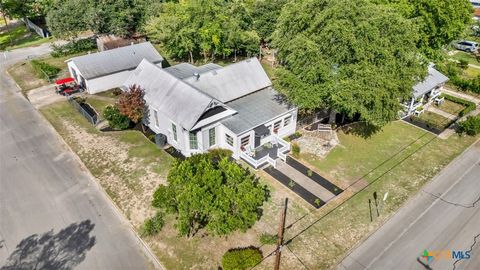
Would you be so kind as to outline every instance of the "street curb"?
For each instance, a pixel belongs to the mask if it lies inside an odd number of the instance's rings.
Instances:
[[[400,208],[393,213],[373,231],[364,237],[355,245],[346,252],[345,255],[340,258],[330,269],[334,269],[339,267],[345,258],[346,258],[355,250],[371,237],[374,234],[380,229],[390,220],[409,204],[411,202],[419,197],[422,193],[422,191],[426,186],[431,184],[436,181],[441,173],[445,170],[452,166],[452,164],[459,160],[462,155],[469,150],[474,147],[479,141],[480,143],[480,138],[476,140],[457,156],[452,160],[443,168],[431,179],[424,184],[416,193],[411,196],[404,202]]]
[[[42,119],[46,122],[48,127],[52,130],[62,144],[72,153],[74,157],[80,165],[81,169],[85,171],[94,184],[95,186],[109,203],[110,207],[112,207],[115,214],[120,217],[121,222],[124,223],[133,234],[137,240],[141,245],[145,254],[149,260],[154,265],[155,269],[160,269],[167,270],[164,266],[158,259],[150,248],[138,234],[133,226],[111,198],[92,174],[80,158],[72,148],[68,144],[63,138],[55,129],[46,118],[38,109],[33,108],[38,111]]]

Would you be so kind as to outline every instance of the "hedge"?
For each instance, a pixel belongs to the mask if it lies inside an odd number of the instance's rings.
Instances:
[[[233,249],[228,251],[223,255],[222,260],[222,264],[223,270],[246,270],[252,268],[261,262],[263,257],[261,252],[258,248],[252,247],[246,247],[248,248]]]
[[[32,59],[31,64],[38,78],[44,78],[49,81],[53,78],[59,73],[61,69],[59,68],[46,63],[38,60],[33,60]]]
[[[470,116],[464,121],[459,123],[458,126],[458,130],[456,130],[460,133],[466,133],[467,135],[474,136],[480,133],[480,116]]]
[[[52,51],[51,55],[56,58],[87,51],[97,50],[97,46],[95,40],[93,39],[88,38],[86,39],[82,39],[70,42],[66,44],[58,46],[56,45],[52,45],[52,47],[53,51]]]
[[[466,107],[459,113],[460,118],[461,117],[476,109],[476,104],[472,102],[456,97],[450,95],[444,94],[445,99],[462,105]]]

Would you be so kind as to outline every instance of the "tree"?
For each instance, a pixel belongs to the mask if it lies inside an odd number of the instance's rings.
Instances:
[[[247,55],[251,53],[252,46],[258,49],[259,37],[252,30],[252,21],[243,1],[239,0],[230,1],[224,0],[203,1],[193,0],[187,0],[178,2],[166,2],[161,5],[156,15],[151,17],[144,26],[144,30],[153,41],[161,43],[170,55],[177,58],[188,58],[191,63],[198,56],[202,56],[204,61],[213,60],[219,56],[226,57],[232,54],[236,57],[237,53]]]
[[[420,37],[418,41],[418,45],[427,56],[434,57],[438,54],[439,49],[456,39],[462,34],[466,27],[471,22],[472,12],[472,8],[471,3],[467,0],[376,0],[377,3],[385,3],[393,6],[402,12],[405,17],[414,21],[418,26]]]
[[[143,89],[138,85],[133,85],[129,86],[129,89],[121,94],[119,98],[118,105],[120,113],[128,117],[132,122],[137,123],[143,118],[145,105],[144,95],[145,93]]]
[[[222,266],[224,270],[244,270],[251,269],[261,262],[263,257],[261,252],[258,248],[252,247],[246,247],[248,248],[233,249],[228,251],[223,255],[222,260]]]
[[[88,6],[86,2],[82,0],[64,0],[60,1],[57,1],[54,6],[47,13],[46,19],[47,25],[50,31],[56,36],[62,38],[70,38],[75,37],[81,32],[87,29],[86,25],[87,25],[84,15],[88,11]],[[72,16],[73,9],[78,16]]]
[[[175,161],[168,175],[168,186],[161,186],[155,191],[152,206],[163,209],[170,213],[178,214],[176,226],[181,236],[193,236],[198,230],[205,228],[207,232],[216,235],[226,235],[236,230],[244,231],[250,227],[259,219],[263,202],[267,199],[267,189],[259,183],[254,174],[238,165],[237,163],[230,161],[224,152],[217,152],[194,155],[184,160]]]
[[[29,27],[26,20],[27,18],[28,17],[37,15],[37,11],[36,13],[34,7],[35,1],[33,0],[2,0],[1,3],[2,8],[2,12],[5,12],[8,17],[13,18],[18,18],[23,19],[25,24],[28,29]]]
[[[283,7],[287,2],[289,0],[256,0],[253,5],[252,11],[252,15],[254,23],[254,27],[256,31],[260,37],[263,41],[269,41],[272,34],[274,32],[277,21]]]
[[[421,55],[416,47],[418,36],[414,25],[391,8],[386,6],[373,4],[367,0],[352,1],[346,0],[303,0],[289,3],[284,7],[272,40],[274,46],[279,49],[278,55],[283,64],[278,73],[278,88],[286,93],[289,99],[304,109],[329,108],[333,111],[353,118],[358,117],[369,125],[380,127],[397,117],[401,101],[411,96],[412,86],[426,75],[426,61],[422,61]]]

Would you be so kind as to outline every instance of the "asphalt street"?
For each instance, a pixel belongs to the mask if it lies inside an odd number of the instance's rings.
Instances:
[[[44,54],[50,50],[48,44],[37,47],[21,49],[6,53],[0,53],[0,269],[143,269],[160,268],[152,258],[130,228],[126,220],[117,212],[112,204],[101,191],[95,181],[70,151],[48,123],[21,94],[12,80],[5,72],[7,66],[26,58]]]
[[[376,232],[354,250],[338,265],[337,269],[473,269],[480,269],[480,142],[477,142],[447,167],[413,199],[409,202]],[[470,251],[471,258],[462,260],[452,259],[451,250],[457,251]],[[425,248],[428,252],[438,254],[428,263],[426,258],[422,257]]]

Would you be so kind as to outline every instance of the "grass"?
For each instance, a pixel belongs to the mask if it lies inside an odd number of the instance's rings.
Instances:
[[[37,35],[36,33],[28,31],[24,24],[18,24],[10,26],[6,29],[0,32],[0,50],[11,50],[24,47],[35,46],[41,45],[41,44],[52,41],[52,38],[43,38]]]
[[[394,122],[385,127],[383,131],[367,139],[363,139],[351,134],[339,133],[341,145],[333,150],[331,154],[324,160],[312,160],[311,164],[324,175],[333,175],[350,179],[349,184],[354,180],[359,180],[351,189],[356,190],[371,184],[344,202],[340,207],[336,208],[340,202],[335,201],[318,211],[311,213],[287,230],[286,239],[292,241],[287,245],[309,269],[327,269],[333,267],[344,254],[363,238],[373,232],[407,200],[444,167],[477,139],[472,137],[461,137],[454,135],[446,140],[442,140],[424,131],[400,122]],[[370,221],[368,199],[373,200],[373,192],[378,192],[380,199],[387,191],[389,195],[378,219],[375,214],[373,222]]]
[[[449,100],[444,100],[444,101],[440,106],[436,106],[437,108],[453,115],[454,115],[458,116],[461,111],[466,108],[462,104],[456,103]]]
[[[105,107],[109,105],[113,105],[115,103],[112,101],[107,101],[105,100],[92,97],[87,97],[86,100],[86,102],[92,106],[96,111],[99,115],[100,118],[102,118]]]
[[[420,115],[419,119],[423,121],[431,126],[435,127],[441,130],[447,127],[451,124],[452,120],[451,120],[440,115],[429,111],[426,111]]]
[[[461,51],[457,51],[451,58],[452,58],[459,61],[461,60],[465,60],[470,64],[476,65],[480,65],[476,58],[473,54]]]
[[[51,83],[41,76],[38,76],[35,72],[31,63],[31,61],[20,61],[8,69],[8,72],[15,81],[20,87],[24,93],[36,88],[47,85]],[[62,57],[55,58],[50,55],[46,55],[37,59],[43,62],[52,66],[61,69],[56,78],[62,78],[70,76],[68,71],[67,64],[64,62],[68,59],[77,56],[85,54],[86,53],[80,53]]]
[[[479,68],[471,67],[470,66],[465,70],[463,72],[463,76],[467,78],[472,79],[478,77],[479,74],[480,76],[480,70]]]

